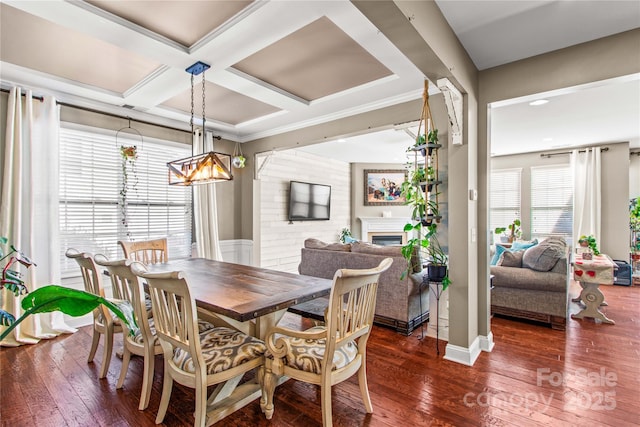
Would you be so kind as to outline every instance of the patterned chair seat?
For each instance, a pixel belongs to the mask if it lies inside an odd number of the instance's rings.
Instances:
[[[199,334],[202,352],[208,375],[219,373],[260,357],[264,355],[266,348],[264,342],[259,339],[229,328],[221,327],[216,327],[212,329],[200,330]],[[194,373],[195,371],[192,360],[191,354],[187,351],[177,348],[174,351],[173,361],[177,367],[187,372]]]
[[[322,361],[325,353],[326,339],[305,339],[281,335],[277,335],[276,339],[282,339],[286,341],[290,349],[284,360],[287,365],[296,369],[316,374],[320,374],[322,370]],[[353,340],[338,348],[334,354],[332,371],[342,368],[355,359],[358,353],[357,345]],[[321,331],[325,329],[323,326],[317,326],[306,330],[310,332]],[[272,357],[268,352],[266,357]]]

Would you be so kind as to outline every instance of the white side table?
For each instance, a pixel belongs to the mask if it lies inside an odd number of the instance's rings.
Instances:
[[[601,305],[606,305],[604,296],[599,288],[599,284],[613,284],[614,280],[614,270],[617,266],[606,254],[594,255],[592,260],[583,260],[581,254],[578,254],[574,262],[574,280],[579,281],[582,288],[580,296],[580,301],[584,304],[584,308],[578,313],[570,316],[575,319],[581,319],[587,317],[596,319],[600,319],[603,323],[612,324],[616,322],[612,320],[599,310]]]

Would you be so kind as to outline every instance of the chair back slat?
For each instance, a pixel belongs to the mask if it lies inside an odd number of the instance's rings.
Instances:
[[[165,238],[151,240],[130,242],[118,241],[124,253],[124,257],[132,260],[141,262],[145,264],[153,264],[167,262],[168,258],[167,239]]]
[[[152,336],[148,322],[146,321],[147,317],[143,285],[140,281],[139,277],[134,274],[131,267],[134,262],[128,259],[116,260],[108,260],[104,255],[96,255],[94,258],[96,264],[106,268],[109,273],[112,285],[112,289],[114,298],[125,300],[129,302],[133,308],[136,322],[141,329],[144,337],[148,337]],[[122,326],[126,328],[126,323]],[[129,335],[125,332],[125,336]]]
[[[141,271],[134,266],[134,273],[142,277],[148,284],[156,330],[156,334],[159,339],[166,357],[171,358],[175,347],[190,352],[196,372],[200,366],[204,366],[198,330],[197,311],[195,301],[190,293],[186,279],[182,272],[152,273]]]
[[[64,253],[67,257],[76,261],[80,268],[83,280],[85,291],[102,297],[105,297],[102,280],[102,276],[91,254],[83,252],[70,248]],[[97,308],[93,310],[94,319],[101,323],[113,319],[108,310],[104,305],[100,304]]]
[[[364,336],[366,340],[371,330],[374,316],[379,277],[381,273],[387,270],[393,261],[391,258],[385,258],[378,267],[366,270],[360,270],[342,269],[337,271],[334,276],[334,284],[330,295],[329,310],[326,318],[327,336],[327,346],[325,354],[325,362],[332,360],[335,349],[351,341]]]

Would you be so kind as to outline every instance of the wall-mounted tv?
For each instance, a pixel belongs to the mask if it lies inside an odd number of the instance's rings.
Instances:
[[[316,184],[294,181],[290,181],[288,220],[293,221],[318,220],[330,220],[330,215],[331,185]]]

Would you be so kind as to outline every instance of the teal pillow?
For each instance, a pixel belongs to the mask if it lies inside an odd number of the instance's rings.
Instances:
[[[538,241],[539,240],[535,239],[531,241],[517,241],[513,242],[512,247],[511,245],[510,251],[514,252],[520,250],[525,250],[538,244]]]
[[[495,266],[500,258],[500,257],[504,251],[509,251],[509,249],[501,245],[496,245],[495,253],[490,262],[490,266],[491,265]]]
[[[350,236],[345,236],[344,241],[345,244],[353,243],[358,242],[358,240]]]

